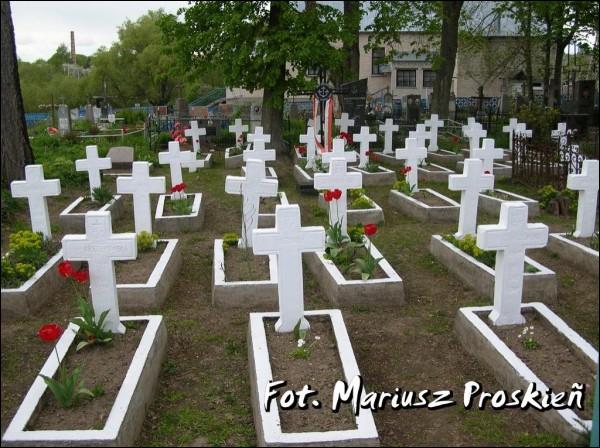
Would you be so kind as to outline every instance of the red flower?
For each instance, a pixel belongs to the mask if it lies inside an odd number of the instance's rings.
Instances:
[[[47,130],[48,134],[52,135],[56,135],[58,133],[58,129],[57,129],[53,127],[51,127],[47,128]]]
[[[365,154],[367,156],[369,156],[371,152],[369,151],[371,150],[367,150]]]
[[[364,225],[363,230],[364,230],[364,234],[368,236],[371,236],[377,233],[378,227],[377,229],[377,225],[373,224],[366,224],[368,225]]]
[[[123,132],[126,133],[128,132],[128,128],[127,127],[123,127]]]
[[[58,271],[61,276],[66,278],[71,277],[74,271],[70,261],[62,261],[58,266]]]
[[[377,162],[379,161],[379,157],[378,154],[374,153],[373,153],[371,158],[372,158],[373,161]]]
[[[177,141],[182,144],[188,143],[187,142],[187,138],[182,136],[181,136],[176,139],[176,141]]]
[[[86,269],[81,269],[73,273],[71,277],[76,281],[80,283],[84,283],[88,281],[89,281],[89,271]]]
[[[329,190],[328,190],[324,192],[324,200],[327,202],[331,202],[333,199],[333,192]]]
[[[47,342],[51,342],[59,338],[62,333],[63,333],[63,329],[58,325],[53,323],[51,324],[46,324],[41,327],[38,332],[37,335],[40,339]]]
[[[332,192],[332,196],[335,200],[339,200],[340,199],[342,195],[342,191],[338,189],[334,189]]]
[[[460,142],[460,137],[456,136],[453,136],[452,139],[453,143],[457,143],[456,144]]]
[[[180,123],[178,122],[177,122],[174,124],[174,128],[177,129],[181,128],[180,127]]]
[[[185,190],[186,186],[186,185],[183,181],[182,183],[174,185],[171,189],[171,193],[180,192]]]
[[[345,139],[347,144],[352,144],[353,142],[352,137],[349,133],[345,132],[341,132],[340,134],[340,138]]]
[[[411,166],[407,166],[403,168],[401,172],[403,176],[404,175],[405,175],[409,173],[412,169],[412,167]]]
[[[306,153],[306,147],[302,146],[298,146],[300,147],[297,147],[298,152],[302,155]]]

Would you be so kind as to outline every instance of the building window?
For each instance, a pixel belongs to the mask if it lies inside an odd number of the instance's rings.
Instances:
[[[312,66],[308,68],[307,73],[308,76],[319,76],[320,68],[317,66]]]
[[[436,78],[436,72],[432,70],[423,70],[423,87],[427,87],[431,88],[434,87],[434,83]]]
[[[416,70],[397,70],[396,83],[396,87],[416,87]]]
[[[372,74],[379,75],[384,74],[383,70],[385,55],[385,48],[377,47],[379,48],[373,48],[372,53]]]

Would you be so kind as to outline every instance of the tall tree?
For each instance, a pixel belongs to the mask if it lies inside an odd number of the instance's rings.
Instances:
[[[196,2],[189,7],[178,12],[185,18],[181,23],[173,16],[163,21],[162,27],[168,39],[172,40],[182,60],[198,73],[203,73],[211,67],[221,67],[223,74],[223,83],[229,87],[239,87],[252,91],[264,89],[262,125],[272,136],[272,142],[276,149],[283,148],[282,139],[283,105],[285,94],[305,89],[315,84],[305,76],[308,69],[316,66],[331,69],[339,67],[343,57],[343,52],[330,44],[339,39],[342,26],[341,13],[333,8],[319,3],[300,12],[296,7],[296,2],[266,2],[206,1]]]
[[[353,81],[359,79],[359,70],[360,56],[359,41],[360,23],[362,16],[361,2],[355,1],[344,1],[344,30],[345,34],[343,38],[343,48],[345,55],[343,74],[343,81]]]
[[[15,40],[10,5],[9,1],[2,1],[1,6],[1,84],[2,97],[1,106],[1,132],[0,136],[1,144],[1,181],[3,186],[7,187],[13,180],[23,178],[25,165],[33,163],[34,159],[27,132],[20,86]]]

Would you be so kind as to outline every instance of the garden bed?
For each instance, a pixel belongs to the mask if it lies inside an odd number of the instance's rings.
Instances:
[[[173,233],[200,230],[202,226],[204,218],[204,210],[201,203],[202,197],[202,193],[188,193],[188,199],[193,198],[192,205],[192,209],[190,215],[180,215],[168,214],[170,208],[168,204],[171,200],[170,195],[160,194],[158,201],[155,216],[155,227],[157,232]]]
[[[151,402],[157,387],[162,363],[166,353],[167,335],[162,316],[120,317],[125,326],[138,322],[145,325],[144,329],[137,330],[129,329],[123,336],[115,335],[115,341],[107,346],[91,347],[75,354],[72,349],[78,327],[72,323],[56,343],[57,353],[53,350],[39,373],[52,377],[57,373],[59,361],[69,364],[76,358],[78,365],[83,365],[82,379],[87,379],[89,387],[93,386],[94,381],[101,380],[105,391],[104,395],[66,411],[53,408],[47,403],[48,389],[41,376],[37,376],[3,436],[3,446],[128,446],[135,442],[141,430],[147,409]]]
[[[367,196],[362,195],[372,202],[373,206],[372,208],[355,209],[351,208],[351,201],[349,200],[347,215],[347,225],[357,225],[376,224],[383,223],[385,220],[383,209],[374,201]],[[319,207],[325,210],[328,210],[329,204],[324,200],[324,196],[320,192],[318,201]]]
[[[428,188],[420,190],[411,197],[403,193],[396,190],[390,190],[389,202],[392,207],[398,209],[403,213],[420,221],[433,223],[454,222],[458,221],[460,204],[453,200],[431,189]]]
[[[398,305],[404,303],[404,289],[402,280],[385,258],[380,261],[373,278],[366,280],[354,279],[349,275],[341,272],[333,261],[325,258],[325,252],[310,252],[302,255],[312,273],[316,278],[325,296],[335,305],[352,304],[383,305]],[[374,258],[384,257],[375,246],[371,244],[371,253]],[[365,236],[365,241],[369,240]]]
[[[441,235],[432,235],[430,242],[430,253],[451,272],[481,295],[491,298],[494,296],[495,270],[466,253],[451,243],[444,240]],[[537,272],[526,272],[524,268],[522,300],[534,300],[557,301],[557,280],[554,272],[532,259],[526,256],[525,264],[531,266],[530,271],[537,270]]]
[[[535,383],[538,390],[546,391],[550,387],[555,392],[570,391],[573,382],[587,384],[586,394],[591,394],[597,368],[598,352],[546,306],[540,303],[521,304],[521,310],[529,325],[534,325],[535,340],[539,342],[539,348],[530,351],[524,347],[518,335],[523,326],[511,326],[495,327],[489,324],[487,316],[492,310],[492,306],[463,308],[458,311],[455,328],[464,349],[485,364],[489,368],[505,390],[526,390],[530,383]],[[592,426],[590,418],[591,409],[582,413],[566,408],[559,410],[547,410],[543,412],[533,409],[529,411],[547,431],[558,433],[570,443],[580,445],[589,443],[589,432]],[[593,400],[583,400],[585,406],[590,407]]]
[[[362,185],[367,186],[390,185],[396,182],[396,173],[382,166],[378,166],[378,172],[370,172],[360,168],[356,167],[349,167],[349,170],[353,170],[362,174]]]
[[[528,217],[531,218],[538,216],[540,212],[539,202],[533,199],[522,196],[505,190],[496,189],[491,192],[480,193],[478,206],[480,210],[497,217],[499,216],[502,203],[506,201],[520,201],[527,205],[528,209]]]
[[[376,155],[380,162],[392,167],[402,167],[404,164],[404,160],[400,159],[397,159],[394,152],[387,154],[382,153],[384,152],[375,152],[372,154]]]
[[[157,248],[151,251],[142,252],[138,251],[138,259],[130,261],[119,261],[115,263],[115,268],[117,284],[117,289],[120,307],[126,310],[138,311],[147,310],[160,307],[164,303],[171,288],[177,280],[182,261],[181,246],[178,239],[164,239],[157,241]]]
[[[248,334],[248,345],[251,386],[251,396],[258,446],[379,446],[378,435],[370,409],[361,409],[359,416],[354,416],[349,405],[343,405],[338,413],[331,412],[331,401],[333,385],[337,380],[344,380],[349,383],[360,374],[341,312],[337,310],[307,311],[305,316],[311,325],[308,335],[317,335],[322,339],[313,341],[311,359],[292,359],[288,353],[297,346],[293,334],[275,334],[272,328],[280,313],[251,313]],[[272,401],[267,412],[265,405],[267,385],[271,380],[287,380],[286,390],[293,386],[298,391],[306,383],[319,392],[320,409],[316,409],[311,406],[306,410],[282,410],[277,401]]]
[[[418,167],[418,175],[421,180],[428,182],[433,182],[448,183],[448,176],[451,174],[455,174],[455,172],[445,167],[432,163]]]
[[[110,211],[112,221],[115,222],[121,215],[123,211],[123,204],[122,195],[115,195],[111,201],[106,204],[102,205],[92,201],[90,197],[79,197],[59,214],[59,225],[63,234],[85,234],[85,215],[87,211]]]
[[[597,278],[599,277],[599,251],[592,249],[589,245],[592,238],[575,238],[564,233],[551,233],[548,240],[547,249],[557,253],[559,257],[579,267]]]
[[[248,248],[249,254],[249,262],[244,259],[239,248],[230,247],[225,255],[222,239],[215,239],[214,246],[212,285],[212,302],[214,306],[231,307],[239,307],[276,306],[278,295],[277,268],[277,260],[275,255],[263,256],[255,256],[252,252],[252,248]]]

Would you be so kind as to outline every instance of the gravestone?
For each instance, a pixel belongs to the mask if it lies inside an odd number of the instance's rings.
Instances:
[[[151,163],[143,161],[133,162],[132,173],[131,177],[118,177],[116,183],[118,194],[133,194],[133,204],[135,231],[138,234],[143,231],[152,232],[152,218],[150,194],[152,193],[161,194],[166,192],[166,180],[164,176],[158,177],[150,177],[149,171]]]
[[[349,126],[354,126],[354,124],[355,120],[351,119],[349,119],[348,115],[349,114],[345,112],[341,114],[341,118],[337,119],[335,119],[335,125],[339,126],[340,130],[340,134],[343,132],[348,133]]]
[[[318,190],[324,189],[329,190],[339,189],[342,193],[338,200],[332,200],[329,204],[329,220],[330,226],[334,226],[337,222],[341,224],[342,234],[348,236],[347,227],[347,190],[362,188],[362,174],[358,172],[347,172],[347,161],[343,158],[332,158],[329,167],[329,173],[314,173],[314,188]]]
[[[243,206],[242,229],[240,247],[252,247],[252,230],[258,227],[259,204],[261,197],[276,197],[278,190],[278,181],[275,179],[266,179],[265,164],[264,160],[254,159],[249,159],[246,164],[246,176],[226,176],[225,191],[230,194],[242,195],[243,199]]]
[[[420,121],[420,113],[421,95],[407,95],[406,99],[407,103],[407,121],[410,123],[416,123]]]
[[[495,143],[494,139],[485,138],[481,148],[477,148],[472,151],[473,158],[477,158],[483,160],[483,167],[484,173],[487,172],[490,174],[494,174],[493,168],[495,159],[502,159],[504,155],[503,150],[499,148],[495,148]]]
[[[134,147],[118,146],[120,147],[111,147],[107,153],[107,157],[111,159],[112,164],[112,168],[121,169],[131,169],[134,159]]]
[[[256,126],[253,133],[249,133],[247,137],[248,137],[248,142],[254,142],[255,139],[259,139],[263,141],[265,143],[270,143],[271,141],[271,135],[269,134],[264,134],[263,131],[263,127],[261,126]]]
[[[599,160],[584,160],[583,163],[581,174],[569,174],[567,180],[567,188],[574,190],[579,190],[578,207],[575,233],[573,235],[577,238],[586,238],[590,237],[594,234],[597,206],[597,201],[599,186]]]
[[[469,148],[470,154],[469,158],[476,158],[473,152],[476,149],[480,148],[480,139],[487,137],[487,131],[482,129],[482,124],[475,122],[469,125],[465,128],[463,125],[463,135],[469,139]]]
[[[342,110],[347,113],[350,118],[354,120],[354,127],[364,125],[366,117],[366,100],[368,87],[366,78],[360,80],[342,84],[340,89],[345,93],[341,95]]]
[[[275,330],[280,333],[288,333],[293,331],[295,326],[300,322],[300,329],[309,329],[309,323],[304,317],[304,306],[302,260],[302,253],[309,252],[323,251],[325,247],[325,232],[323,227],[301,227],[300,208],[296,203],[292,205],[277,205],[275,215],[275,228],[253,230],[253,250],[255,255],[277,255],[277,261],[279,309],[280,316],[275,325]]]
[[[67,260],[88,262],[92,303],[95,314],[96,321],[104,311],[109,310],[104,323],[104,328],[115,333],[124,334],[126,330],[120,319],[116,282],[114,262],[124,260],[135,260],[137,256],[137,243],[135,233],[112,234],[111,214],[107,211],[91,211],[86,213],[85,220],[86,233],[82,235],[65,235],[62,240],[63,258]]]
[[[369,143],[377,140],[377,134],[370,134],[369,126],[362,126],[359,134],[353,134],[353,138],[354,142],[360,142],[360,147],[359,168],[365,168],[369,160],[369,155],[367,154],[369,151]]]
[[[61,194],[61,187],[59,179],[48,180],[44,179],[43,165],[27,165],[25,168],[25,181],[11,181],[11,193],[14,198],[27,198],[28,202],[32,229],[33,232],[41,232],[48,241],[52,238],[51,227],[46,198],[48,196],[57,196]]]
[[[230,133],[231,132],[235,133],[236,139],[236,144],[239,143],[243,142],[243,134],[244,132],[248,132],[248,126],[246,125],[242,125],[242,121],[240,118],[236,118],[235,121],[234,125],[230,125],[228,129]]]
[[[91,104],[87,104],[85,108],[85,118],[88,122],[93,123],[95,123],[94,112],[93,107]]]
[[[112,166],[112,162],[110,158],[98,158],[98,147],[95,145],[86,146],[86,159],[82,159],[76,160],[76,171],[87,171],[88,173],[90,191],[90,195],[92,195],[95,188],[101,187],[101,170],[110,169]]]
[[[171,184],[172,187],[183,182],[182,171],[182,166],[185,164],[195,162],[195,157],[193,151],[180,151],[180,146],[178,141],[170,141],[168,144],[168,152],[160,152],[158,155],[160,164],[170,164]],[[181,192],[172,194],[172,199],[185,198],[185,193]]]
[[[206,135],[206,128],[198,128],[198,122],[195,120],[190,122],[190,128],[185,130],[185,137],[192,137],[193,150],[196,155],[201,151],[200,144],[200,136]]]
[[[387,118],[384,125],[379,125],[379,131],[384,133],[384,145],[383,154],[393,154],[393,132],[397,132],[399,129],[399,125],[393,125],[393,119]]]
[[[483,163],[481,159],[465,159],[463,174],[453,174],[448,176],[448,189],[454,191],[461,191],[461,201],[458,228],[458,232],[454,235],[458,238],[461,238],[468,234],[475,235],[476,231],[477,214],[479,195],[481,191],[493,190],[494,186],[494,178],[493,174],[484,174]]]
[[[438,114],[432,114],[428,120],[425,120],[424,125],[430,128],[429,135],[430,143],[428,147],[428,151],[432,151],[434,152],[438,151],[437,138],[438,140],[438,129],[444,127],[444,122],[438,118]]]
[[[406,180],[410,187],[415,189],[413,191],[418,192],[418,169],[419,161],[425,159],[427,156],[427,148],[423,145],[419,145],[416,138],[405,138],[405,149],[396,149],[395,156],[396,159],[405,160],[404,166],[405,168],[410,167],[410,171],[406,174]]]
[[[58,108],[58,127],[60,135],[64,136],[70,133],[71,130],[70,113],[68,106],[64,104],[60,104]]]
[[[514,132],[516,129],[518,122],[517,118],[510,118],[509,120],[509,124],[503,127],[502,129],[503,133],[508,133],[509,135],[508,139],[509,143],[509,149],[512,153],[513,147],[513,142]]]
[[[548,227],[542,223],[528,224],[528,208],[526,204],[516,201],[508,201],[501,204],[499,224],[478,226],[477,235],[477,246],[484,250],[496,250],[494,297],[493,309],[488,318],[497,326],[524,324],[525,320],[521,314],[521,307],[523,284],[525,253],[526,249],[546,247],[548,237]]]
[[[358,154],[354,151],[345,151],[345,139],[333,139],[333,147],[332,151],[323,153],[322,156],[322,163],[326,165],[330,163],[333,158],[344,158],[348,162],[355,162]]]
[[[309,127],[307,129],[307,134],[300,135],[299,138],[300,143],[306,143],[306,155],[307,159],[306,168],[311,169],[315,167],[316,145],[317,141],[320,141],[320,136],[315,136],[314,129],[315,128]]]

